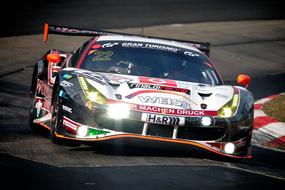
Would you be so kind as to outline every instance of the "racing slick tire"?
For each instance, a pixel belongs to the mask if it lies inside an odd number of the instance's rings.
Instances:
[[[32,79],[30,95],[32,99],[30,107],[29,118],[29,125],[32,130],[37,132],[41,132],[43,128],[38,124],[36,123],[34,123],[34,119],[36,119],[35,115],[36,113],[36,109],[35,104],[37,92],[37,83],[38,77],[37,73],[37,69],[36,66],[33,72],[33,76]]]
[[[59,130],[63,123],[63,114],[61,109],[61,101],[62,101],[59,97],[59,87],[55,87],[55,91],[53,97],[52,110],[51,115],[51,119],[50,128],[51,126],[50,133],[50,138],[53,143],[60,145],[71,146],[73,147],[80,146],[80,143],[76,141],[72,140],[65,139],[57,137],[56,134]]]

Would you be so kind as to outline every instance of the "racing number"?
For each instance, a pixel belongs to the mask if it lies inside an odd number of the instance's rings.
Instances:
[[[110,61],[111,59],[112,54],[113,56],[113,52],[111,51],[95,51],[94,53],[95,55],[92,59],[92,61],[96,62],[97,61]]]

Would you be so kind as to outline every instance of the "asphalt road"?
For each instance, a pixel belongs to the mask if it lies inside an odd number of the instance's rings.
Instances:
[[[41,32],[41,29],[44,22],[63,25],[79,26],[89,28],[113,28],[136,27],[176,23],[185,23],[217,21],[248,20],[273,19],[285,19],[284,5],[284,1],[280,0],[187,0],[106,0],[102,1],[90,0],[81,1],[75,0],[28,0],[26,1],[4,1],[1,5],[1,23],[0,36],[8,36],[26,34],[33,34]]]
[[[1,185],[14,189],[127,189],[230,189],[279,188],[285,186],[285,157],[284,153],[253,147],[252,151],[254,156],[253,160],[243,160],[238,162],[222,159],[213,155],[179,146],[156,144],[145,146],[138,145],[134,142],[126,144],[104,145],[73,147],[58,146],[51,143],[47,132],[35,133],[28,128],[29,91],[32,69],[30,65],[48,49],[56,47],[67,50],[75,49],[83,39],[74,40],[56,36],[52,37],[46,46],[42,45],[41,36],[20,36],[0,39],[0,153]],[[6,36],[37,33],[41,31],[42,22],[46,20],[53,23],[96,28],[107,28],[128,27],[169,23],[179,23],[204,21],[278,19],[284,18],[281,1],[228,1],[222,0],[210,1],[165,1],[161,0],[143,1],[106,1],[98,3],[94,1],[79,2],[70,0],[67,5],[62,0],[57,5],[56,1],[47,0],[43,2],[25,3],[6,3],[7,11],[1,13],[5,27],[1,28],[1,36]],[[253,78],[250,89],[254,94],[256,99],[284,91],[285,87],[284,38],[284,22],[276,22],[269,20],[268,23],[217,23],[201,25],[191,25],[187,29],[187,39],[199,40],[203,39],[212,43],[211,57],[228,83],[235,83],[235,75],[240,72],[248,72]],[[150,32],[162,33],[166,32],[168,36],[181,37],[172,29],[166,30],[149,28]],[[11,16],[16,15],[18,19]],[[175,28],[180,26],[170,26]]]

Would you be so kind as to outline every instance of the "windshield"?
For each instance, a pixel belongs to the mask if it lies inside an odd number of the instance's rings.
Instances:
[[[165,78],[184,81],[211,84],[216,85],[221,84],[221,80],[205,55],[196,51],[191,50],[178,47],[145,42],[105,41],[100,41],[93,44],[87,52],[87,54],[80,65],[80,68],[93,71],[105,72],[109,72],[121,74],[152,77],[157,78]]]

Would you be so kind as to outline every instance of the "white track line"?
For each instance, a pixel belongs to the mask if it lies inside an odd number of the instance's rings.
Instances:
[[[262,171],[252,170],[239,167],[233,165],[229,163],[224,163],[224,165],[223,163],[224,167],[238,170],[244,171],[246,172],[260,175],[273,178],[285,181],[285,178],[283,177],[278,176],[266,173]]]

